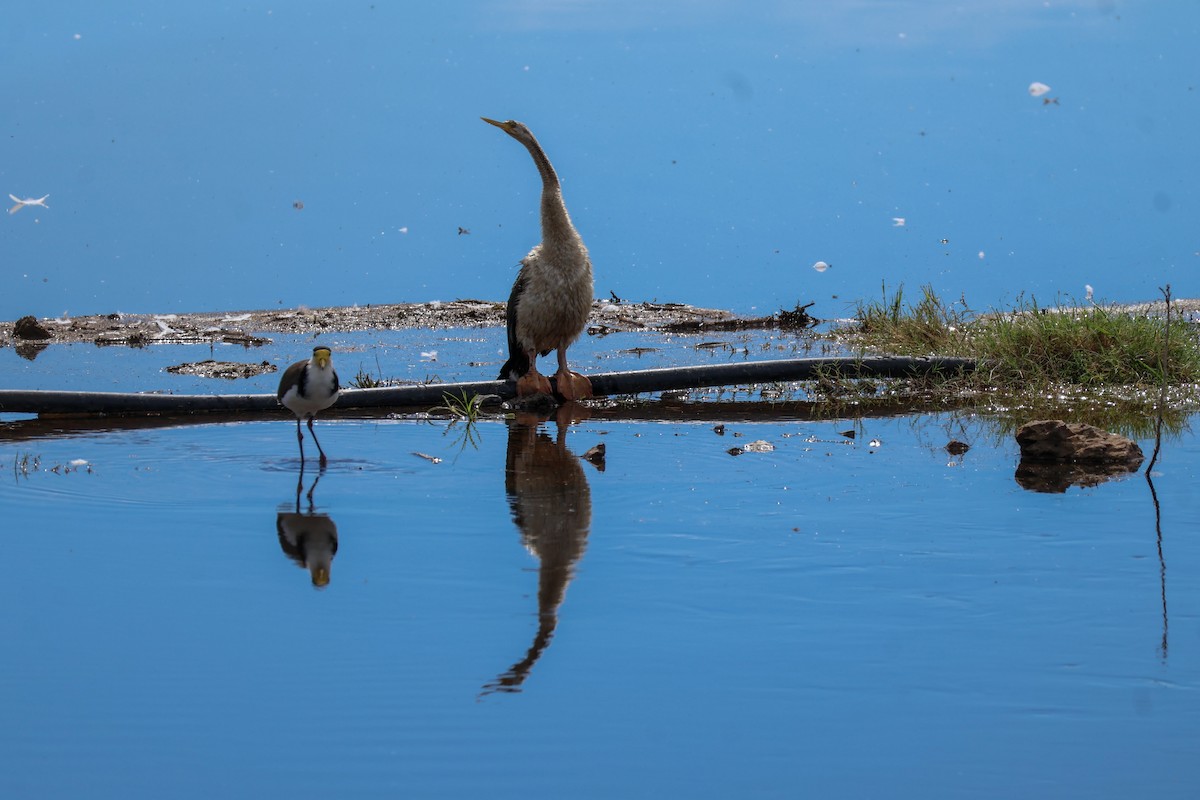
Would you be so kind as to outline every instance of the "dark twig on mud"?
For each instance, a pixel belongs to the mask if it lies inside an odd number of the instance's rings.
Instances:
[[[820,377],[865,378],[914,378],[940,374],[949,376],[974,370],[974,359],[942,357],[871,357],[867,358],[815,358],[763,361],[593,374],[589,376],[595,396],[627,395],[715,386],[813,380]],[[279,407],[275,395],[187,395],[46,391],[0,390],[0,412],[85,415],[108,414],[168,414],[172,413],[274,411]],[[343,390],[335,406],[342,409],[429,406],[442,403],[446,392],[455,396],[494,395],[504,400],[513,397],[513,385],[504,380]]]

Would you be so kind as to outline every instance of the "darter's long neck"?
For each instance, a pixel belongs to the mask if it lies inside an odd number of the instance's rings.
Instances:
[[[543,189],[541,199],[541,214],[543,242],[561,241],[565,238],[576,236],[562,197],[559,179],[551,163],[538,143],[534,141],[527,146],[543,180]]]

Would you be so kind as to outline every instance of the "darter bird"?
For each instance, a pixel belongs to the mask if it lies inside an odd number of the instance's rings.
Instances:
[[[282,375],[277,393],[278,401],[297,416],[297,434],[302,465],[304,461],[303,438],[300,421],[307,418],[307,425],[320,454],[320,466],[325,467],[327,459],[312,427],[316,413],[333,405],[339,394],[340,386],[337,374],[332,365],[330,348],[325,346],[315,346],[310,360],[297,362],[288,367]]]
[[[537,371],[536,358],[557,350],[558,371],[555,376],[557,392],[565,399],[574,400],[593,396],[588,378],[569,370],[566,351],[584,329],[593,298],[592,267],[586,247],[571,221],[563,200],[558,176],[537,140],[525,125],[513,120],[501,122],[484,117],[484,121],[501,129],[526,147],[534,160],[543,182],[540,208],[542,239],[526,256],[512,288],[507,307],[507,332],[509,357],[501,370],[499,379],[516,380],[517,395],[552,394],[552,388],[548,379]]]

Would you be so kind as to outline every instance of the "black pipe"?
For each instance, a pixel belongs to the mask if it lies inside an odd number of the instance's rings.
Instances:
[[[867,358],[819,358],[758,361],[594,374],[589,376],[595,396],[623,395],[714,386],[811,380],[823,376],[848,378],[909,378],[935,374],[950,374],[973,371],[974,359],[950,358],[871,357]],[[274,394],[232,395],[189,395],[134,393],[19,390],[0,390],[0,412],[51,414],[166,414],[170,413],[271,411],[280,409]],[[514,385],[503,380],[343,390],[335,407],[346,409],[444,405],[444,396],[496,395],[505,400],[514,396]]]
[[[596,396],[627,394],[717,386],[812,380],[822,376],[849,378],[912,378],[936,373],[947,374],[974,371],[975,359],[939,357],[921,358],[887,356],[862,358],[813,358],[764,361],[750,361],[712,365],[667,368],[602,374],[588,376]]]

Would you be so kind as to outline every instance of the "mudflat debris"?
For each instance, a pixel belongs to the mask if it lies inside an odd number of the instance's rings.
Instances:
[[[180,344],[222,342],[254,347],[270,343],[270,333],[305,334],[322,331],[347,332],[367,330],[434,329],[504,326],[506,307],[505,302],[463,299],[450,301],[338,307],[195,313],[147,314],[114,313],[98,315],[37,319],[25,317],[46,333],[45,341],[58,343],[93,342],[98,345],[146,346],[156,344]],[[586,333],[593,335],[630,331],[690,332],[774,327],[778,324],[776,316],[743,318],[729,311],[700,308],[682,303],[628,302],[615,303],[607,300],[594,302]],[[11,346],[18,337],[13,323],[0,323],[0,346]]]
[[[204,377],[219,378],[232,380],[276,372],[279,367],[269,362],[249,363],[209,360],[192,362],[166,367],[168,373]]]

